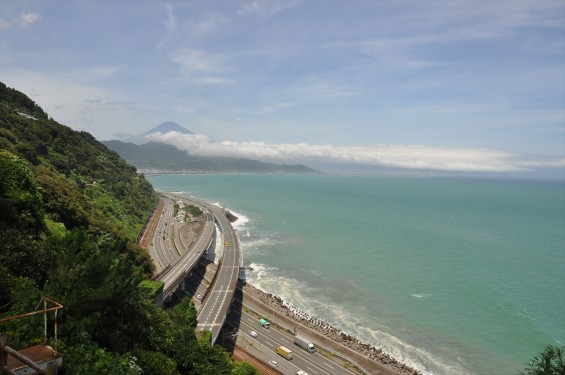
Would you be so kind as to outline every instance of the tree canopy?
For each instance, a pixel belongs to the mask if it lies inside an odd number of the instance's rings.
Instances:
[[[154,288],[147,287],[155,269],[147,253],[133,241],[151,213],[158,198],[149,182],[131,166],[87,133],[74,131],[48,117],[43,110],[23,94],[0,83],[0,318],[33,311],[41,297],[46,295],[65,306],[59,328],[59,349],[64,355],[65,365],[60,374],[130,374],[134,375],[229,374],[239,368],[222,348],[195,336],[196,312],[191,300],[185,299],[172,309],[161,309],[154,304]],[[0,323],[0,331],[9,334],[12,347],[21,348],[38,343],[42,336],[43,326],[40,315]]]

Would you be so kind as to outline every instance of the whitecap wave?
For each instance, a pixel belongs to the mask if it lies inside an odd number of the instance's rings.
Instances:
[[[243,241],[245,245],[246,249],[252,250],[261,249],[266,249],[264,248],[274,244],[274,242],[272,238],[266,237],[255,238],[249,237],[245,237]]]
[[[416,298],[427,298],[432,296],[432,294],[426,293],[414,293],[416,294],[412,294],[410,295]]]
[[[386,326],[367,327],[368,320],[361,316],[354,315],[351,309],[312,296],[321,295],[316,290],[297,280],[277,275],[281,272],[278,268],[252,262],[249,267],[253,270],[247,274],[247,281],[261,291],[278,296],[286,307],[297,315],[321,327],[332,327],[363,342],[372,346],[377,349],[425,375],[472,375],[461,368],[460,364],[440,358],[425,350],[414,346],[391,334],[384,332],[388,330]],[[414,298],[427,298],[432,294],[414,294]]]
[[[239,231],[249,222],[249,217],[239,212],[237,212],[220,204],[220,202],[216,202],[212,204],[220,208],[225,209],[230,212],[235,216],[238,218],[235,222],[231,223],[233,228]]]
[[[229,210],[233,215],[237,217],[236,221],[232,223],[232,225],[236,230],[241,231],[242,231],[244,226],[249,222],[249,217],[239,212],[234,211],[230,209]]]

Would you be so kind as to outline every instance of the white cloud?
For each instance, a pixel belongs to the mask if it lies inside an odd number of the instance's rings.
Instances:
[[[170,144],[190,154],[209,156],[243,157],[261,160],[284,162],[307,162],[308,160],[359,164],[419,170],[431,170],[469,172],[503,172],[522,171],[538,167],[565,167],[565,160],[528,160],[515,154],[493,150],[431,147],[416,145],[343,146],[299,144],[268,144],[264,142],[236,142],[230,141],[214,142],[204,135],[186,135],[174,132],[164,134],[158,133],[148,136],[149,140]]]
[[[269,17],[277,13],[282,11],[287,8],[295,6],[300,2],[288,0],[284,1],[272,0],[251,0],[243,5],[238,11],[238,14],[242,15],[257,14],[261,15],[265,15]]]
[[[42,17],[38,14],[34,13],[22,13],[19,18],[19,20],[20,24],[24,27],[26,27],[40,21]]]
[[[219,57],[210,55],[201,50],[181,49],[172,54],[172,60],[180,65],[184,71],[191,72],[225,72],[231,70],[222,65]]]
[[[13,27],[28,27],[38,22],[42,19],[41,15],[34,13],[21,13],[17,18],[12,20],[8,20],[0,19],[0,29],[3,29]]]
[[[198,21],[190,20],[185,23],[190,30],[192,35],[196,37],[213,34],[219,30],[221,25],[224,23],[224,18],[219,14],[213,14],[205,18],[200,18]]]
[[[160,47],[169,39],[170,39],[175,32],[177,28],[177,21],[174,15],[172,6],[170,3],[166,3],[165,6],[165,10],[167,14],[167,19],[163,22],[166,27],[167,31],[167,33],[163,39],[159,42],[158,46]]]
[[[182,49],[173,53],[171,57],[172,61],[180,65],[182,75],[184,79],[203,84],[220,84],[233,83],[232,79],[221,76],[233,70],[226,66],[219,55],[212,55],[200,50],[186,49]]]

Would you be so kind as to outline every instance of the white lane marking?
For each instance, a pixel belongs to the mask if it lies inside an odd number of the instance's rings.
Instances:
[[[275,346],[274,342],[271,342],[271,341],[267,339],[264,341],[270,345]]]
[[[324,362],[323,363],[324,365],[330,368],[334,369],[334,367]]]
[[[310,372],[317,373],[315,374],[319,373],[314,369],[310,368],[312,367],[306,366]]]
[[[282,339],[280,340],[287,342],[285,343],[290,343],[288,344],[292,343],[292,342],[283,336],[282,335],[280,339]]]

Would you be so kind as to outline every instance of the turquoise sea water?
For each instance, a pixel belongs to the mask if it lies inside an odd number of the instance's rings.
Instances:
[[[565,345],[565,185],[561,182],[366,176],[234,175],[162,175],[148,178],[157,190],[181,191],[230,208],[242,218],[237,225],[244,253],[244,264],[254,270],[247,272],[247,280],[265,291],[279,295],[290,304],[382,349],[426,374],[515,374],[547,344]]]

